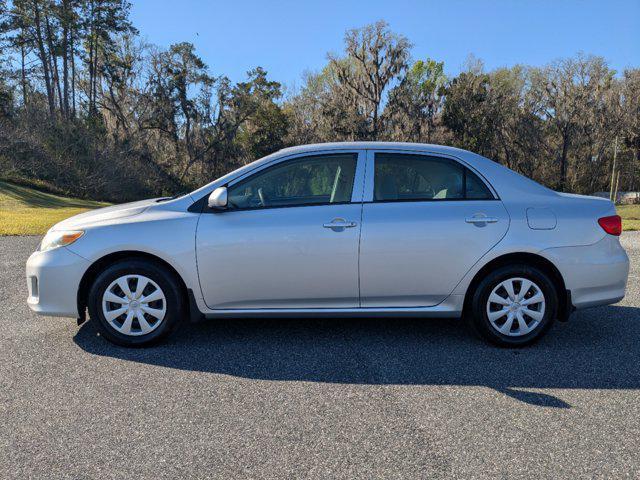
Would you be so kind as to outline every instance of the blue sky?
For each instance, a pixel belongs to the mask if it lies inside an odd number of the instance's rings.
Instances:
[[[194,42],[198,52],[216,75],[225,74],[235,81],[243,80],[247,70],[256,66],[265,67],[271,78],[291,86],[301,84],[301,75],[306,70],[317,70],[326,64],[326,52],[341,52],[345,30],[383,19],[390,23],[392,29],[408,37],[413,44],[412,57],[416,59],[430,57],[444,62],[447,75],[459,72],[470,53],[481,59],[489,69],[518,63],[541,65],[560,57],[573,56],[580,51],[605,56],[612,68],[620,70],[630,66],[640,67],[640,0],[578,1],[573,0],[449,1],[370,0],[360,2],[344,0],[299,1],[276,1],[133,0],[132,21],[147,41],[164,47],[180,41]]]

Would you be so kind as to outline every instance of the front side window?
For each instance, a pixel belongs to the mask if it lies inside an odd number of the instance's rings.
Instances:
[[[374,188],[374,201],[432,200],[493,199],[494,197],[483,182],[471,171],[457,162],[443,158],[424,155],[385,153],[377,153],[375,159]]]
[[[357,154],[345,154],[308,156],[284,162],[264,170],[228,188],[228,201],[229,209],[261,208],[343,203],[350,202],[353,188],[357,159]]]

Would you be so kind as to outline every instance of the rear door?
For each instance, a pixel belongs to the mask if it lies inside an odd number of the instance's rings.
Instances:
[[[471,267],[504,236],[508,228],[509,218],[503,205],[479,174],[454,158],[398,151],[368,152],[360,249],[360,287],[362,307],[413,307],[437,305],[447,297]]]

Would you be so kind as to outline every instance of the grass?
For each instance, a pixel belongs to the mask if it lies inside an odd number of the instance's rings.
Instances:
[[[617,205],[616,209],[618,213],[623,219],[623,230],[625,231],[640,230],[640,205]]]
[[[30,188],[0,181],[0,235],[42,235],[53,225],[64,219],[91,209],[107,206],[107,203],[65,197],[43,192]]]
[[[31,188],[0,181],[0,235],[43,235],[54,224],[64,219],[91,209],[107,206],[107,203],[65,197],[39,191]],[[623,219],[623,227],[624,231],[640,230],[640,205],[618,205],[616,210]]]

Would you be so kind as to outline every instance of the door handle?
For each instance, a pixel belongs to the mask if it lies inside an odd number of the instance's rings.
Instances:
[[[474,217],[469,217],[465,219],[466,224],[467,223],[473,224],[486,223],[494,223],[498,222],[498,218],[494,217],[480,216],[472,216]]]
[[[332,229],[337,229],[352,228],[357,226],[357,222],[347,221],[342,218],[337,218],[328,223],[324,223],[322,227]]]

